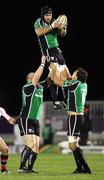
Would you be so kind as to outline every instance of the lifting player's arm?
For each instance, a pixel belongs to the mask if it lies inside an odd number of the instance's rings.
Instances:
[[[4,108],[0,107],[0,116],[3,116],[9,123],[13,125],[14,123],[15,125],[16,120],[12,117],[7,114]]]
[[[39,81],[40,78],[43,72],[45,65],[46,60],[46,56],[43,55],[41,59],[41,64],[40,65],[34,74],[33,79],[32,77],[32,82],[33,86],[36,86]]]
[[[67,80],[73,79],[72,78],[70,72],[67,66],[65,66],[65,70],[67,75]]]

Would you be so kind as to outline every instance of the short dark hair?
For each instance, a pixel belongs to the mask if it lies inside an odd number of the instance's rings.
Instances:
[[[49,6],[45,6],[41,8],[41,18],[43,18],[45,14],[52,14],[52,10]]]
[[[88,75],[87,71],[82,68],[79,67],[77,70],[79,70],[77,72],[77,76],[78,80],[79,80],[83,83],[87,81]]]

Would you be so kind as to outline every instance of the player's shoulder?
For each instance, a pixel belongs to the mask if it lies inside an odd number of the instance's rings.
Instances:
[[[40,19],[42,18],[37,18],[35,22],[42,20]]]
[[[26,88],[31,86],[32,85],[32,81],[28,82],[22,86],[24,87],[22,88]]]
[[[40,24],[41,18],[37,18],[34,23],[34,27],[35,26],[38,24]]]
[[[70,80],[69,79],[69,84],[72,85],[77,85],[81,84],[81,81],[77,80],[72,80],[74,79]]]

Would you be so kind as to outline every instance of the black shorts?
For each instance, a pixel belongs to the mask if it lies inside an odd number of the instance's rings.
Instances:
[[[23,136],[27,134],[34,134],[38,136],[40,136],[40,128],[39,121],[37,120],[33,120],[27,119],[29,120],[25,120],[21,118],[20,117],[19,123],[18,123],[20,131],[20,135]]]
[[[83,115],[70,115],[72,116],[68,116],[67,123],[67,135],[70,136],[79,136],[80,138],[80,133],[82,125],[83,125],[84,117]]]
[[[64,65],[65,64],[65,60],[60,49],[58,47],[52,48],[45,50],[47,51],[43,53],[49,58],[47,60],[50,64],[50,62],[55,63],[59,63],[57,64]]]

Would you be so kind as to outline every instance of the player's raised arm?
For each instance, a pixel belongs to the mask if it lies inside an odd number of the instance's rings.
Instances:
[[[32,79],[32,83],[35,87],[38,82],[43,72],[45,65],[46,60],[46,56],[43,55],[41,59],[41,63],[39,67],[34,74],[33,78]]]

